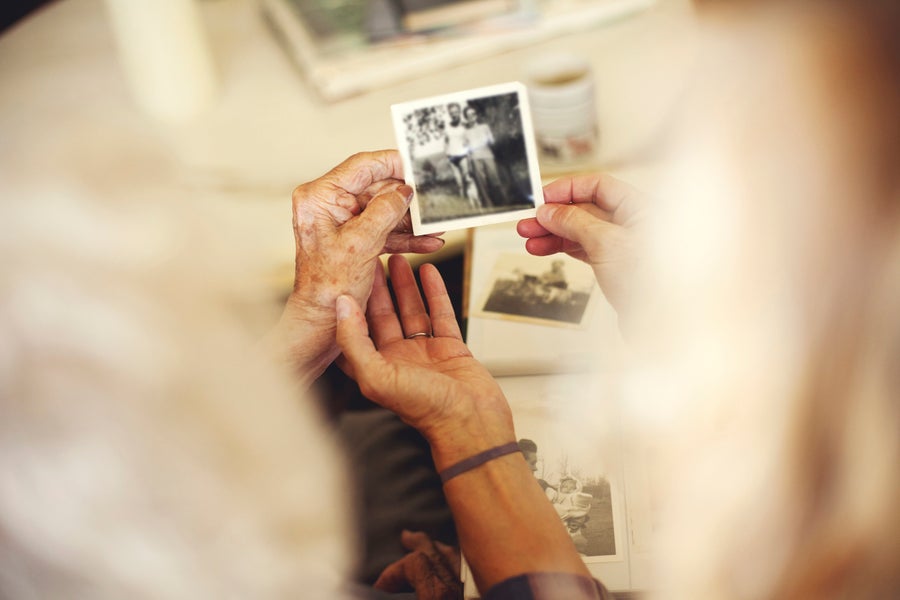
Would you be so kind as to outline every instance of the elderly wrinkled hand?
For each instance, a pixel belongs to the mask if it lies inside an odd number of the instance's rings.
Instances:
[[[294,290],[290,302],[305,303],[316,309],[324,309],[333,319],[334,301],[341,293],[350,293],[361,305],[365,303],[372,285],[375,261],[382,252],[431,252],[440,248],[444,241],[430,236],[412,236],[407,209],[414,190],[403,183],[401,162],[396,150],[355,154],[319,179],[299,186],[293,192],[293,222],[296,247],[296,269]]]
[[[401,159],[395,150],[360,153],[352,156],[320,178],[297,187],[293,193],[293,225],[296,249],[294,286],[273,337],[277,348],[307,382],[317,376],[339,353],[335,341],[335,299],[342,294],[348,294],[362,306],[367,302],[381,252],[432,252],[443,246],[443,240],[433,236],[414,236],[411,231],[408,207],[413,190],[403,183]]]
[[[561,178],[544,187],[545,204],[539,207],[535,218],[524,219],[518,223],[517,232],[526,239],[526,250],[533,255],[543,256],[563,252],[590,265],[605,295],[616,310],[620,313],[627,303],[629,283],[638,260],[634,228],[640,222],[645,203],[638,192],[628,184],[607,175],[597,174]]]

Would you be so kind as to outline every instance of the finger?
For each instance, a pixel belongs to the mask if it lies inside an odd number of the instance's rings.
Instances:
[[[455,314],[452,303],[447,292],[445,284],[437,268],[430,264],[423,264],[419,271],[423,289],[427,301],[433,336],[438,337],[449,337],[462,340],[462,335]]]
[[[449,573],[451,565],[446,560],[442,553],[438,549],[435,541],[431,539],[429,535],[424,532],[404,530],[401,533],[401,544],[408,550],[412,552],[421,552],[428,556],[434,563],[441,563]]]
[[[435,540],[433,544],[449,566],[450,569],[456,578],[460,578],[461,564],[461,560],[458,548],[445,544],[439,541]]]
[[[392,233],[401,234],[413,234],[412,225],[412,220],[411,215],[409,211],[407,211],[400,220],[395,227]]]
[[[425,235],[427,236],[419,236],[410,238],[409,241],[407,252],[413,253],[424,254],[434,252],[441,249],[445,244],[445,240],[439,237]]]
[[[386,180],[377,181],[369,186],[363,191],[356,195],[356,200],[361,210],[364,209],[373,198],[381,194],[394,190],[405,182],[399,179],[384,179]]]
[[[407,550],[425,553],[434,563],[439,563],[447,573],[454,573],[458,579],[460,566],[460,557],[458,551],[453,547],[431,539],[425,532],[415,532],[404,529],[401,533],[401,543]]]
[[[526,240],[525,245],[526,251],[535,256],[547,256],[564,251],[565,240],[557,236],[551,234],[546,236]]]
[[[444,240],[434,235],[414,236],[408,233],[395,232],[389,234],[382,253],[396,254],[405,253],[417,253],[421,254],[434,252],[442,248],[446,244]]]
[[[428,556],[421,552],[414,552],[388,566],[381,574],[373,585],[378,590],[393,593],[415,590],[417,599],[424,600],[447,600],[459,597],[461,584],[441,563],[436,563]]]
[[[372,340],[367,334],[366,323],[360,308],[354,299],[348,295],[342,295],[337,298],[336,305],[337,326],[336,331],[336,341],[357,378],[361,390],[365,396],[377,402],[380,398],[375,377],[384,375],[390,368],[376,350]]]
[[[460,560],[458,552],[454,548],[431,539],[426,533],[403,530],[401,534],[401,542],[404,547],[411,552],[410,557],[417,554],[424,555],[428,560],[428,567],[431,579],[438,579],[446,583],[447,587],[452,587],[454,582],[459,581],[459,566]],[[426,566],[422,563],[416,566]],[[415,585],[416,581],[411,580]]]
[[[326,222],[339,225],[345,223],[361,211],[355,196],[337,187],[318,180],[299,185],[292,193],[292,202],[295,221],[295,227],[301,223],[316,224],[323,216],[327,216]]]
[[[538,222],[536,218],[532,217],[527,219],[520,220],[517,224],[517,232],[521,237],[530,238],[535,238],[545,236],[550,233]]]
[[[395,189],[379,195],[372,199],[365,210],[353,221],[348,223],[345,227],[346,235],[351,235],[362,245],[375,251],[379,251],[385,246],[388,236],[397,225],[407,211],[413,192],[412,188],[402,184]]]
[[[396,150],[385,150],[373,152],[363,152],[352,155],[320,178],[320,180],[341,188],[354,195],[361,193],[374,183],[387,179],[403,179],[402,163],[399,154]]]
[[[537,217],[542,226],[556,236],[563,238],[561,249],[566,250],[566,240],[579,244],[586,254],[591,262],[596,261],[600,242],[603,236],[612,228],[620,227],[609,223],[577,205],[553,205],[547,204],[538,208]],[[551,241],[546,244],[551,245]]]
[[[398,593],[413,590],[412,580],[413,579],[411,571],[414,567],[413,562],[427,560],[423,555],[409,554],[389,565],[385,568],[374,583],[373,588],[390,593]]]
[[[431,539],[426,533],[419,531],[413,531],[405,529],[401,531],[401,544],[406,550],[413,551],[419,550],[425,552],[431,551],[432,547],[432,543]]]
[[[590,203],[605,211],[611,215],[611,220],[619,224],[624,224],[636,215],[642,208],[641,195],[636,189],[624,182],[606,174],[585,174],[571,177],[565,177],[550,183],[543,189],[545,202],[550,204],[559,203]]]
[[[538,218],[530,218],[519,221],[517,225],[517,232],[523,237],[533,239],[553,235],[540,222]],[[601,208],[589,203],[581,203],[577,207],[600,219],[609,221],[612,219],[611,214]]]
[[[403,338],[403,334],[389,290],[386,283],[384,268],[379,259],[375,267],[376,271],[371,294],[367,306],[366,315],[371,335],[376,347],[380,347]]]
[[[431,323],[422,298],[411,267],[406,259],[399,255],[392,255],[389,260],[389,265],[392,285],[397,302],[398,311],[402,328],[405,336],[409,336],[416,333],[432,333]]]
[[[412,575],[411,581],[418,591],[419,577],[433,581],[438,580],[444,583],[448,589],[452,589],[455,583],[459,581],[459,556],[452,547],[433,541],[425,532],[414,532],[404,529],[401,533],[401,544],[412,553],[408,556],[423,555],[428,559],[426,564],[423,560],[415,564],[417,570],[417,574],[406,573],[408,578]],[[427,573],[423,571],[423,567],[428,569]]]

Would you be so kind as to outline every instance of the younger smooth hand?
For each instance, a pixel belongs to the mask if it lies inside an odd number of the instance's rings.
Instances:
[[[533,255],[542,256],[563,252],[590,265],[601,288],[613,307],[620,313],[627,304],[629,284],[638,261],[635,229],[641,220],[644,209],[644,202],[639,192],[629,185],[610,176],[597,174],[561,178],[544,187],[545,204],[538,207],[536,218],[524,219],[518,223],[517,232],[526,239],[526,250]]]

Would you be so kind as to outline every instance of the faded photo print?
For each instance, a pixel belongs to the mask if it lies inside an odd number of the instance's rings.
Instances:
[[[613,504],[610,480],[589,460],[569,452],[559,440],[536,431],[527,433],[531,437],[520,437],[518,441],[520,449],[533,471],[535,477],[565,526],[579,553],[586,557],[612,557],[617,555]]]
[[[521,211],[535,208],[535,195],[542,200],[539,175],[536,171],[536,160],[529,160],[529,152],[533,152],[533,139],[529,118],[523,118],[524,95],[516,87],[508,91],[481,96],[461,93],[433,99],[421,105],[413,104],[394,109],[395,126],[398,130],[398,142],[408,165],[407,180],[412,180],[416,193],[416,213],[413,218],[424,228],[453,229],[522,217]]]
[[[560,255],[545,257],[507,253],[502,253],[497,258],[492,270],[488,294],[479,307],[477,314],[481,316],[525,320],[547,325],[578,327],[584,325],[589,314],[588,307],[596,290],[595,280],[592,272],[584,265]]]

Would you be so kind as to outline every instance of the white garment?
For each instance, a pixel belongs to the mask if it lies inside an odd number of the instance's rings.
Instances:
[[[458,125],[447,124],[446,131],[446,153],[450,156],[462,156],[468,154],[468,148],[466,140],[466,129],[461,121]]]

